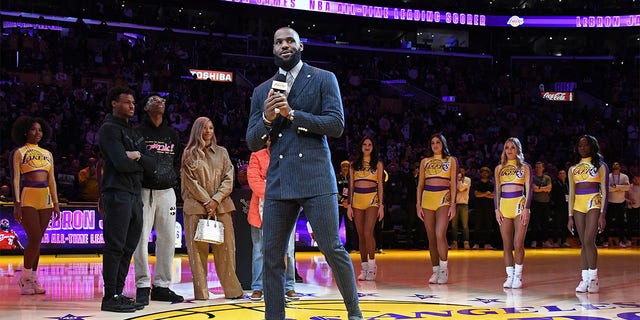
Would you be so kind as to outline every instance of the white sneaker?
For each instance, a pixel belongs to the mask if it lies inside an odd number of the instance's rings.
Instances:
[[[444,268],[440,268],[437,274],[437,283],[440,284],[446,284],[448,280],[448,269]]]
[[[375,281],[377,272],[377,265],[373,264],[374,265],[369,265],[367,270],[365,280],[370,281]]]
[[[438,279],[439,269],[438,267],[438,271],[434,271],[434,272],[429,279],[429,284],[436,284],[438,283]]]
[[[44,294],[46,293],[46,289],[39,284],[36,279],[32,279],[31,284],[32,287],[36,295],[37,294]]]
[[[31,279],[27,278],[22,278],[22,276],[19,280],[20,294],[23,295],[33,295],[35,294],[35,290],[33,288],[31,281]]]
[[[367,272],[368,266],[368,264],[366,263],[362,263],[362,267],[360,275],[358,276],[358,280],[362,281],[366,280],[367,275],[368,271]]]
[[[512,275],[508,275],[506,280],[503,284],[503,288],[512,288],[513,278],[513,276]]]
[[[587,292],[588,288],[588,281],[584,279],[582,279],[579,283],[575,290],[577,292],[578,292],[582,293]]]
[[[588,293],[595,293],[599,292],[599,282],[598,278],[593,278],[595,279],[590,279],[588,283],[587,288]]]
[[[512,281],[511,288],[514,289],[518,289],[522,288],[522,276],[517,274],[514,274]]]
[[[34,290],[35,294],[44,294],[46,293],[46,289],[39,284],[35,275],[36,274],[32,274],[31,281],[31,285]]]

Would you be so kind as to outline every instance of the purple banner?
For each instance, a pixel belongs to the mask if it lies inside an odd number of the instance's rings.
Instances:
[[[296,0],[221,0],[221,1],[288,9],[292,9],[325,13],[384,19],[444,24],[489,27],[550,27],[573,28],[608,28],[640,26],[640,15],[599,16],[493,16],[475,13],[440,11],[365,5],[334,1],[328,1],[308,0],[304,1]]]

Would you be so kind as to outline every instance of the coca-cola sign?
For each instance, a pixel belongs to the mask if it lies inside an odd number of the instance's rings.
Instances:
[[[546,92],[541,92],[542,96],[543,99],[551,101],[574,101],[574,93],[572,92],[548,92],[544,91]]]

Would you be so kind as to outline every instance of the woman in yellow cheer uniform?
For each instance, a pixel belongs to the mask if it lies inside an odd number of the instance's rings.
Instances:
[[[504,259],[506,267],[507,279],[503,284],[503,288],[512,288],[517,289],[522,287],[522,274],[524,255],[524,241],[530,217],[530,205],[532,197],[531,182],[531,166],[525,162],[520,141],[514,137],[509,137],[504,145],[500,163],[495,169],[495,195],[494,200],[496,207],[495,213],[500,230],[503,243]]]
[[[446,237],[446,233],[449,221],[455,216],[456,210],[456,203],[455,203],[457,188],[456,176],[457,172],[457,159],[450,155],[445,137],[441,134],[435,134],[430,137],[430,156],[421,160],[419,174],[417,190],[417,197],[418,201],[416,207],[418,216],[424,223],[427,233],[429,244],[430,258],[432,263],[433,273],[429,280],[430,284],[444,284],[448,282],[448,243]]]
[[[20,291],[22,295],[44,294],[46,289],[38,284],[36,273],[39,261],[41,240],[53,216],[54,221],[60,214],[54,170],[53,156],[50,151],[41,148],[38,144],[49,139],[51,131],[44,119],[21,116],[13,123],[12,134],[13,141],[20,146],[12,152],[12,178],[14,197],[14,219],[22,225],[28,237],[28,241],[24,251],[24,265],[21,278],[19,280]]]
[[[361,142],[357,158],[352,164],[349,169],[350,203],[347,209],[347,215],[350,220],[355,220],[355,224],[359,239],[359,245],[362,267],[361,273],[358,277],[358,280],[366,280],[371,281],[375,280],[377,271],[377,266],[375,262],[375,255],[376,243],[374,233],[376,220],[381,221],[384,217],[383,194],[383,188],[384,170],[382,162],[378,161],[378,150],[371,137],[365,136]]]
[[[599,146],[595,137],[588,135],[584,135],[579,138],[576,150],[580,159],[578,163],[570,168],[568,176],[569,180],[568,230],[573,234],[576,228],[581,244],[582,279],[576,288],[576,292],[598,293],[599,289],[599,282],[597,272],[597,248],[595,243],[596,235],[604,230],[606,222],[605,218],[608,193],[608,181],[609,171],[599,151]]]

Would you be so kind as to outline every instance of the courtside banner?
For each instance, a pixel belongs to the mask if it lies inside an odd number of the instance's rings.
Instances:
[[[193,69],[189,69],[192,76],[197,80],[202,80],[218,82],[224,82],[233,83],[233,72],[223,71],[209,70]]]

